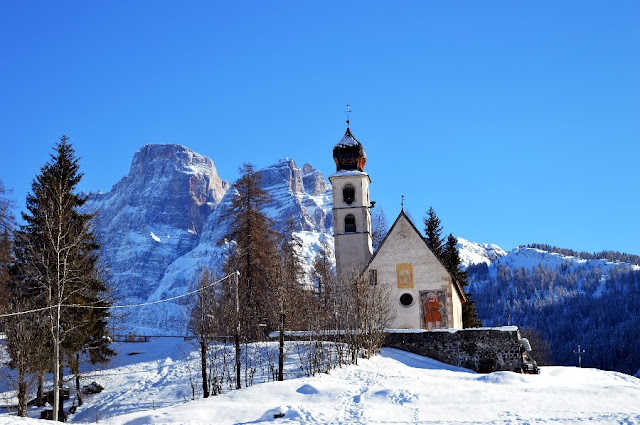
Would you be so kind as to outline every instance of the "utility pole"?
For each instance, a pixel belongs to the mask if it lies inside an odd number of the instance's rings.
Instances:
[[[581,350],[581,346],[579,344],[578,347],[577,351],[573,351],[573,353],[578,355],[579,364],[579,368],[581,368],[581,358],[583,353],[585,353],[585,350]]]
[[[235,331],[234,335],[235,347],[236,377],[236,388],[239,389],[241,388],[241,366],[240,333],[240,317],[238,281],[239,272],[237,269],[234,273],[235,299],[236,321]]]
[[[280,322],[279,326],[280,330],[279,335],[279,349],[278,368],[278,372],[277,381],[283,381],[284,357],[284,330],[285,322],[284,299],[284,294],[281,294],[280,305]]]

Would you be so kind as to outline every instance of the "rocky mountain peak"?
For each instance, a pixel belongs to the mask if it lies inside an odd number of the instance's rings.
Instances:
[[[320,171],[316,169],[307,162],[303,167],[302,172],[302,177],[303,183],[305,190],[308,194],[312,196],[316,196],[324,194],[329,188],[324,177]]]

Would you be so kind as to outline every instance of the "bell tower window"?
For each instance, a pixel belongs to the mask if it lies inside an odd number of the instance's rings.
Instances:
[[[350,205],[350,204],[354,202],[355,198],[355,190],[354,186],[350,184],[346,184],[343,188],[343,198],[344,202]]]
[[[352,215],[347,215],[344,220],[345,226],[345,233],[355,233],[356,231],[356,221],[354,216]]]

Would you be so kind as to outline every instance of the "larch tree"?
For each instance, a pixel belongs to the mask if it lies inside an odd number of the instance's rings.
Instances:
[[[105,282],[101,279],[98,250],[99,246],[92,230],[93,214],[82,213],[80,209],[88,197],[76,193],[76,189],[83,175],[79,170],[79,161],[66,136],[62,136],[53,153],[49,162],[44,165],[32,183],[26,202],[27,211],[22,214],[24,224],[20,226],[16,239],[17,253],[16,263],[21,280],[14,283],[28,288],[38,306],[46,308],[47,316],[46,324],[52,348],[53,389],[60,389],[63,355],[67,358],[72,368],[74,359],[78,360],[80,352],[85,352],[91,361],[105,361],[115,353],[109,347],[109,341],[106,327],[109,314]],[[53,390],[53,419],[61,418],[60,391]]]
[[[232,201],[228,216],[231,222],[231,231],[225,239],[235,242],[225,267],[225,272],[239,271],[238,286],[242,335],[245,341],[253,341],[261,339],[264,335],[259,325],[269,318],[268,313],[273,310],[273,301],[270,297],[269,291],[275,268],[275,256],[277,251],[275,239],[275,233],[272,229],[272,221],[261,210],[270,200],[268,193],[261,188],[261,178],[252,164],[245,164],[240,169],[241,177],[234,185],[232,189],[238,192]],[[274,322],[269,322],[267,330],[274,330]]]

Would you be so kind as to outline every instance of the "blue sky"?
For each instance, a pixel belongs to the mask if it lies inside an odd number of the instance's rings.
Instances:
[[[301,166],[308,161],[327,176],[335,170],[330,150],[345,132],[345,104],[352,104],[351,129],[367,150],[372,195],[392,222],[399,211],[401,194],[413,218],[419,222],[431,205],[443,221],[445,231],[478,242],[496,243],[506,249],[535,241],[589,252],[608,249],[640,254],[640,172],[640,2],[541,1],[257,2],[49,2],[0,0],[0,127],[3,131],[0,176],[21,209],[30,184],[61,134],[67,133],[82,160],[83,190],[109,190],[128,170],[133,154],[146,143],[179,143],[213,159],[223,180],[235,181],[243,161],[265,167],[283,157],[291,157]]]

